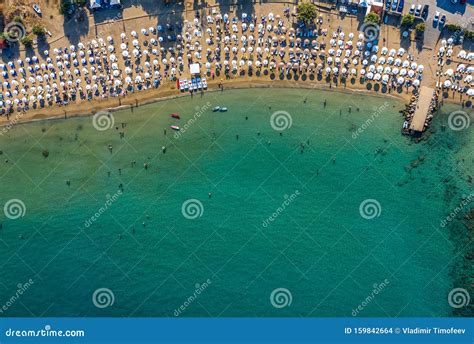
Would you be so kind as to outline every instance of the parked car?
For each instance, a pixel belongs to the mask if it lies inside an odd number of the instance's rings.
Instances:
[[[444,26],[444,25],[446,21],[446,15],[443,14],[441,17],[440,21],[439,22],[439,26]]]
[[[440,17],[440,12],[438,11],[436,11],[433,19],[433,23],[435,26],[438,22]]]
[[[397,12],[401,13],[403,12],[404,4],[404,0],[399,0],[398,9],[397,7]]]
[[[427,19],[429,10],[429,5],[424,5],[421,15],[421,17],[425,20]]]
[[[413,15],[415,11],[415,6],[416,5],[412,4],[409,10],[409,14],[412,14]]]
[[[392,10],[395,11],[396,11],[398,4],[398,0],[394,0],[392,3]]]
[[[415,10],[415,16],[420,16],[422,8],[422,6],[420,3]]]
[[[39,5],[37,4],[33,4],[33,8],[36,13],[41,16],[42,14],[42,12]]]

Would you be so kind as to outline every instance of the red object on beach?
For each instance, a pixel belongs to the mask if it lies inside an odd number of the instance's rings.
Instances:
[[[176,85],[179,91],[180,86],[180,82],[178,78],[177,80],[177,85]]]
[[[171,117],[176,119],[180,119],[180,118],[179,114],[175,113],[170,114]]]

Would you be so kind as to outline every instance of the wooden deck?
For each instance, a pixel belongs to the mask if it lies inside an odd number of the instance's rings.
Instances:
[[[421,132],[423,131],[425,122],[428,115],[430,104],[432,100],[434,92],[433,88],[422,86],[420,92],[417,105],[416,110],[409,127],[410,131]]]

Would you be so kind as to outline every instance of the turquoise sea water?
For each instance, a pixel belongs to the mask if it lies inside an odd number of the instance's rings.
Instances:
[[[92,117],[18,125],[0,138],[1,206],[13,199],[24,202],[24,216],[13,220],[1,213],[0,245],[2,254],[1,266],[0,303],[6,303],[21,287],[24,291],[1,315],[7,316],[174,316],[178,308],[180,316],[355,316],[449,316],[453,313],[446,296],[455,287],[469,288],[468,276],[473,270],[463,257],[471,239],[460,214],[444,228],[440,223],[473,189],[469,174],[473,171],[472,128],[454,132],[446,126],[447,114],[457,107],[445,107],[433,123],[431,135],[418,145],[400,134],[402,102],[390,99],[312,90],[282,89],[231,90],[162,102],[113,113],[114,128],[103,131],[95,130]],[[288,116],[280,111],[288,112],[292,126],[280,132],[272,127],[272,114]],[[101,302],[114,303],[104,308],[94,306],[93,295],[100,287],[111,290]],[[172,124],[186,127],[179,135],[169,128]],[[211,112],[213,106],[228,106],[228,112]],[[190,199],[198,207],[182,210]],[[169,117],[172,111],[181,114],[180,121]],[[368,202],[368,211],[360,210]],[[279,301],[288,305],[279,309]]]

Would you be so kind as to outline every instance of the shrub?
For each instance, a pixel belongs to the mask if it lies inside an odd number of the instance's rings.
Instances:
[[[23,24],[23,18],[20,16],[15,16],[13,19],[14,22]]]
[[[373,12],[371,12],[365,17],[364,22],[364,23],[371,24],[378,24],[380,23],[380,19],[379,15]]]
[[[317,16],[317,10],[316,6],[312,3],[308,2],[303,2],[298,5],[297,17],[298,19],[299,20],[307,24],[309,24],[313,23]]]
[[[462,30],[461,26],[454,24],[448,24],[444,26],[446,27],[445,28],[449,31],[453,32],[457,31]]]
[[[33,43],[33,39],[29,36],[24,36],[24,37],[20,39],[20,41],[24,46],[28,48],[31,47],[32,47]]]
[[[68,0],[61,0],[60,5],[59,11],[61,15],[66,15],[71,8],[72,6],[71,2]]]
[[[402,19],[401,25],[406,26],[412,26],[414,22],[415,17],[411,14],[407,14],[403,16]]]
[[[416,32],[421,34],[422,33],[424,32],[426,27],[425,24],[426,23],[421,23],[417,24],[415,28]]]
[[[32,29],[32,31],[35,35],[40,36],[41,36],[45,35],[46,31],[46,30],[43,26],[39,25],[34,25]]]

